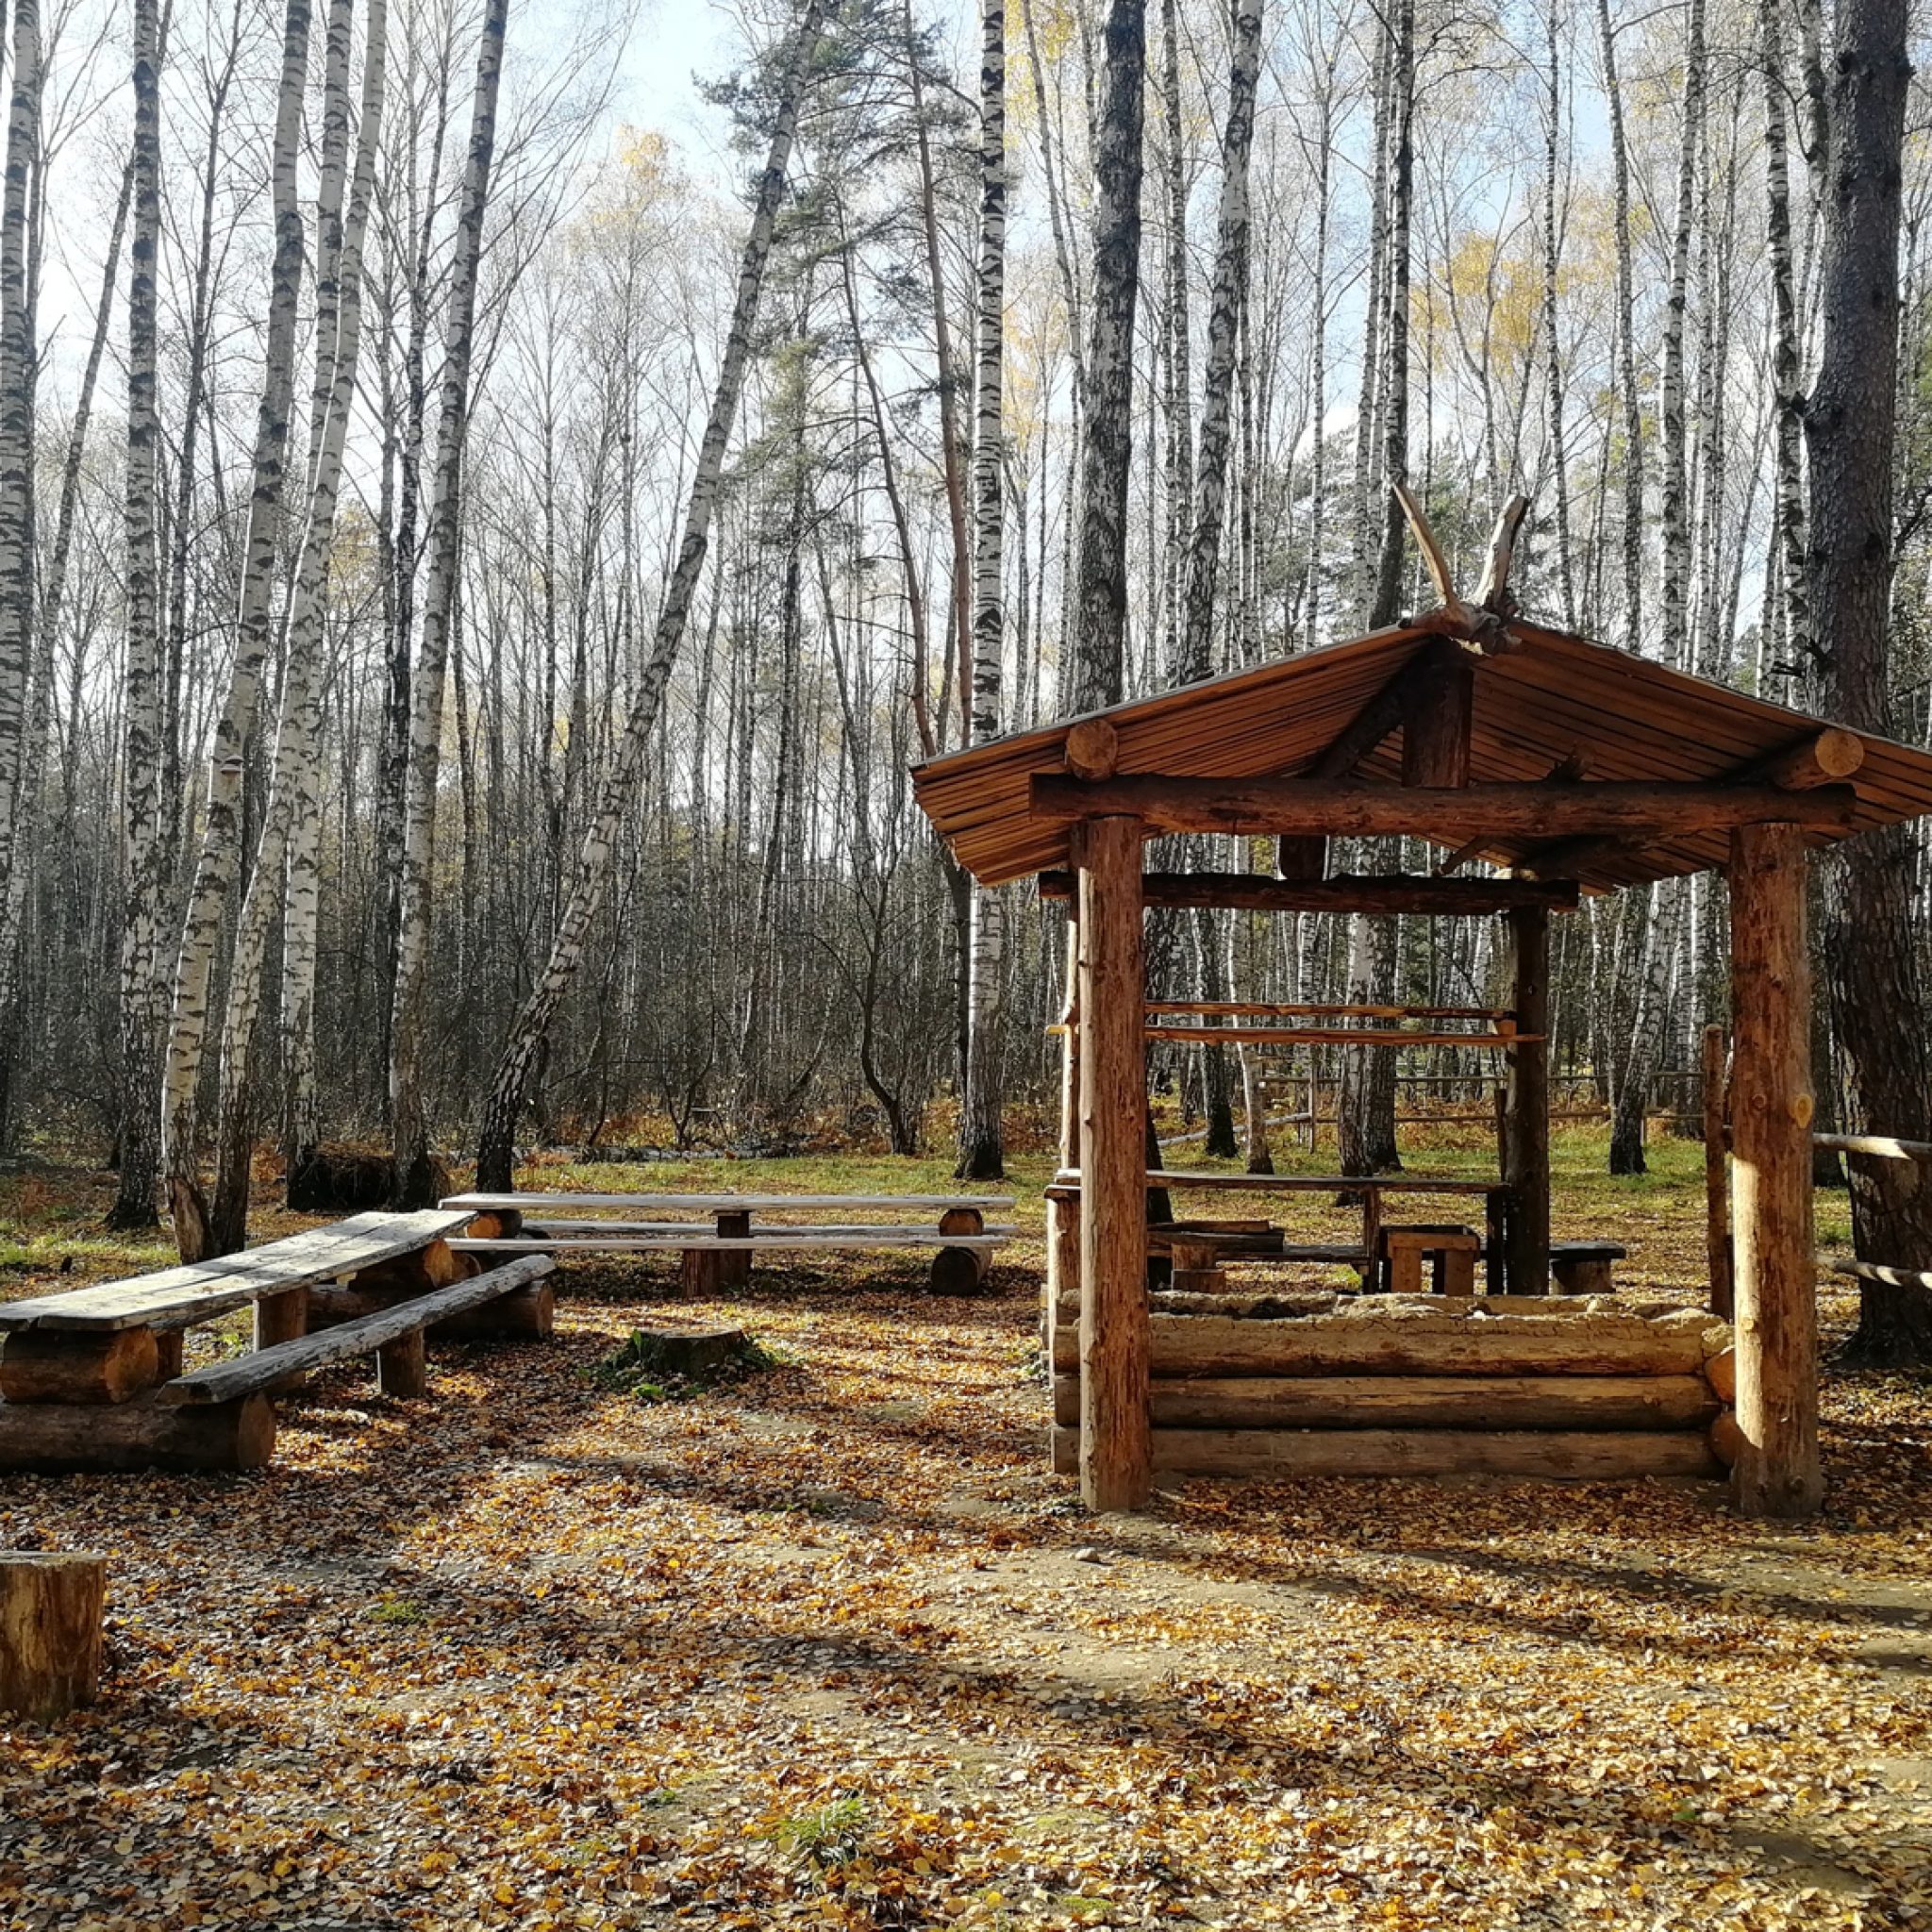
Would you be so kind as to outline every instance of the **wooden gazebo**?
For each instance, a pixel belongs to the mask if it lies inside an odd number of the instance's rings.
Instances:
[[[1006,738],[925,763],[913,773],[916,797],[958,860],[986,886],[1043,874],[1042,890],[1071,898],[1075,926],[1068,1068],[1077,1102],[1066,1153],[1078,1166],[1079,1472],[1086,1502],[1097,1510],[1140,1508],[1151,1492],[1145,1211],[1143,908],[1178,905],[1374,913],[1502,914],[1511,938],[1518,1043],[1507,1046],[1507,1284],[1512,1296],[1548,1292],[1546,1029],[1548,917],[1577,895],[1711,869],[1730,879],[1737,1457],[1732,1476],[1735,1506],[1750,1515],[1805,1516],[1820,1503],[1810,1138],[1813,1108],[1805,884],[1807,850],[1932,810],[1932,755],[1845,730],[1692,675],[1522,619],[1502,589],[1507,541],[1474,603],[1460,600],[1435,559],[1439,607],[1366,636]],[[1144,840],[1170,833],[1274,836],[1278,874],[1144,874]],[[1428,840],[1451,857],[1428,875],[1328,876],[1324,842],[1335,836],[1402,835]],[[1505,875],[1457,877],[1474,859]]]

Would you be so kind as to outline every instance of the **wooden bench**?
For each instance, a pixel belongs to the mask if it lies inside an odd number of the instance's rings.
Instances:
[[[1380,1258],[1383,1268],[1383,1287],[1397,1294],[1420,1294],[1424,1259],[1432,1263],[1433,1287],[1436,1293],[1460,1297],[1474,1296],[1475,1261],[1482,1242],[1473,1228],[1458,1224],[1384,1224],[1380,1231]]]
[[[494,1235],[454,1239],[449,1245],[459,1254],[608,1252],[626,1253],[675,1252],[681,1256],[681,1285],[690,1294],[715,1295],[747,1284],[754,1256],[776,1253],[907,1248],[934,1248],[930,1284],[939,1292],[969,1292],[986,1280],[993,1253],[1015,1236],[1012,1225],[987,1226],[985,1211],[1013,1208],[1012,1197],[694,1194],[691,1195],[508,1192],[455,1194],[441,1204],[447,1210],[507,1217],[505,1229]],[[765,1223],[755,1225],[755,1218],[774,1213],[899,1211],[929,1210],[935,1218],[926,1224]],[[704,1234],[694,1216],[709,1216],[714,1230]]]
[[[1622,1243],[1607,1241],[1574,1240],[1551,1243],[1550,1255],[1557,1293],[1578,1294],[1613,1293],[1612,1263],[1626,1257],[1627,1250]]]
[[[0,1307],[0,1469],[252,1467],[265,1457],[273,1437],[273,1410],[266,1394],[290,1388],[303,1363],[274,1352],[315,1328],[348,1323],[451,1287],[471,1288],[475,1297],[430,1313],[424,1322],[474,1323],[482,1306],[512,1309],[500,1333],[547,1335],[552,1312],[549,1286],[535,1276],[513,1276],[455,1254],[447,1239],[472,1217],[440,1209],[411,1214],[369,1213],[243,1253]],[[254,1407],[240,1400],[222,1415],[195,1424],[158,1394],[180,1375],[183,1330],[246,1306],[254,1309],[255,1363],[275,1357]]]

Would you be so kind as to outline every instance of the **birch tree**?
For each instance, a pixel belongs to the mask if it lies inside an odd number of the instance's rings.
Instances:
[[[1088,348],[1084,358],[1087,413],[1080,491],[1074,708],[1082,711],[1116,703],[1123,696],[1127,613],[1127,496],[1132,450],[1133,343],[1141,254],[1145,23],[1143,0],[1109,0],[1105,35],[1106,59],[1094,163],[1098,190]]]
[[[158,0],[133,0],[132,236],[130,245],[125,513],[126,639],[123,683],[123,771],[125,838],[125,887],[120,990],[122,1093],[117,1198],[108,1217],[110,1228],[131,1230],[155,1225],[158,1153],[156,1113],[151,1102],[159,1028],[158,958],[166,844],[160,819],[161,710],[158,565],[158,425],[157,404],[158,317],[156,274],[160,226],[159,182],[160,154],[159,78],[163,53]]]
[[[331,0],[326,43],[316,257],[317,314],[307,461],[308,513],[283,631],[283,681],[269,793],[255,861],[238,922],[221,1046],[213,1246],[225,1253],[244,1243],[254,1135],[253,1059],[269,939],[277,911],[286,907],[285,953],[295,960],[291,1024],[308,1027],[319,893],[314,853],[319,835],[319,663],[323,606],[333,547],[343,456],[359,352],[361,261],[383,114],[387,52],[387,0],[370,0],[353,185],[345,220],[342,200],[348,169],[351,0]]]
[[[731,322],[691,485],[679,550],[660,605],[651,659],[643,671],[592,823],[585,834],[575,876],[542,974],[516,1017],[502,1052],[478,1126],[476,1185],[481,1190],[501,1191],[510,1186],[515,1133],[530,1080],[555,1014],[580,966],[590,927],[608,882],[620,826],[631,804],[705,564],[710,527],[722,483],[724,455],[742,390],[778,208],[784,195],[799,109],[824,27],[827,0],[806,0],[777,95],[772,135],[741,262]]]
[[[1006,84],[1005,0],[984,0],[982,12],[980,194],[974,395],[974,531],[971,733],[974,743],[986,743],[1000,734],[1005,621],[1003,580],[1004,466],[1003,386],[1006,213],[1005,101]],[[1001,889],[975,885],[973,891],[966,1085],[960,1115],[958,1178],[996,1178],[1004,1173],[1001,1115],[1003,1085],[1000,996],[1004,959],[1005,898]]]
[[[469,147],[451,271],[436,461],[425,537],[426,570],[420,641],[411,674],[411,715],[396,939],[396,973],[391,1031],[390,1091],[396,1207],[427,1206],[435,1193],[424,1079],[438,791],[449,641],[457,583],[459,502],[475,330],[475,308],[495,137],[496,114],[509,0],[487,0],[475,71]]]

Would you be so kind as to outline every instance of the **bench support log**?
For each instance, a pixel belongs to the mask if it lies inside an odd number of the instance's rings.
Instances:
[[[106,1557],[94,1553],[0,1552],[0,1711],[41,1722],[56,1719],[94,1699],[101,1656]]]
[[[1740,1446],[1731,1482],[1734,1507],[1747,1518],[1807,1518],[1816,1513],[1824,1494],[1818,1445],[1817,1363],[1810,1137],[1813,1114],[1804,839],[1797,825],[1741,826],[1732,834],[1730,858],[1733,1044],[1731,1087],[1737,1407]]]
[[[701,1297],[715,1297],[747,1286],[751,1278],[751,1249],[690,1248],[682,1251],[680,1265],[680,1285],[685,1293]],[[750,1211],[718,1211],[715,1233],[720,1240],[748,1240],[752,1234]]]
[[[929,1271],[929,1285],[934,1293],[952,1295],[973,1294],[981,1289],[991,1267],[991,1252],[984,1248],[942,1247],[935,1253]],[[977,1208],[954,1208],[943,1212],[938,1224],[941,1235],[978,1236],[984,1232],[984,1217]]]
[[[24,1329],[8,1337],[0,1356],[0,1397],[11,1404],[123,1404],[160,1380],[159,1352],[155,1331],[145,1326],[100,1332]]]
[[[163,1470],[173,1472],[245,1471],[264,1466],[272,1454],[275,1430],[275,1406],[264,1393],[190,1408],[161,1404],[156,1394],[117,1407],[0,1404],[0,1471],[50,1473]]]
[[[376,1353],[378,1392],[386,1397],[408,1399],[424,1395],[427,1386],[425,1336],[423,1329],[419,1328],[380,1345]]]
[[[1504,1292],[1514,1295],[1541,1295],[1548,1291],[1550,1257],[1549,1215],[1550,1186],[1548,1106],[1549,919],[1546,908],[1532,905],[1514,908],[1507,915],[1513,1001],[1520,1039],[1506,1050],[1503,1127],[1504,1179],[1510,1185],[1504,1226]]]
[[[305,1285],[258,1298],[253,1309],[253,1349],[258,1352],[308,1333],[310,1290]],[[304,1378],[296,1374],[283,1378],[269,1392],[279,1394],[293,1392],[301,1387]]]

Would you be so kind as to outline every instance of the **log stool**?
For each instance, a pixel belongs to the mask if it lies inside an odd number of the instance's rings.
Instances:
[[[1380,1230],[1380,1256],[1383,1265],[1385,1285],[1391,1292],[1413,1294],[1423,1292],[1423,1264],[1425,1257],[1433,1258],[1433,1291],[1441,1294],[1465,1297],[1474,1296],[1475,1262],[1483,1243],[1473,1228],[1457,1224],[1384,1224]]]
[[[1279,1254],[1283,1246],[1283,1234],[1265,1220],[1157,1224],[1149,1228],[1150,1247],[1166,1249],[1172,1273],[1164,1286],[1181,1292],[1215,1293],[1225,1291],[1226,1278],[1222,1262],[1232,1254]]]
[[[1627,1250],[1622,1243],[1603,1241],[1566,1241],[1550,1244],[1551,1268],[1559,1294],[1578,1294],[1613,1293],[1612,1262],[1625,1257]]]
[[[0,1552],[0,1710],[41,1722],[57,1718],[93,1699],[97,1687],[102,1642],[105,1557],[97,1553]]]

